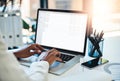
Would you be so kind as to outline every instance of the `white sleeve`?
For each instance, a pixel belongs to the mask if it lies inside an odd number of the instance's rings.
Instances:
[[[48,73],[49,64],[48,63],[44,61],[33,63],[30,68],[31,69],[31,73],[29,78],[28,76],[23,70],[15,57],[14,54],[6,51],[7,50],[4,43],[2,41],[0,37],[0,81],[31,81],[32,78],[32,81],[45,81],[45,78]]]
[[[27,75],[26,73],[25,75],[25,73],[20,66],[20,65],[17,61],[17,60],[13,54],[14,53],[11,53],[7,52],[7,49],[0,36],[0,81],[31,81]]]
[[[35,62],[31,64],[30,69],[30,76],[29,74],[30,79],[34,80],[35,81],[47,81],[47,76],[49,67],[49,63],[46,61],[38,61],[40,62]]]
[[[9,54],[9,53],[5,51],[1,51],[0,49],[0,81],[31,81],[29,77],[28,77],[26,73],[25,75],[25,73],[18,62],[17,61],[13,54]]]

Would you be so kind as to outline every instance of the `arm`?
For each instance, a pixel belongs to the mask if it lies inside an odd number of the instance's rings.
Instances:
[[[5,45],[2,41],[1,36],[0,38],[0,81],[31,81],[30,78],[29,79],[23,70],[22,70],[19,64],[13,54],[9,54],[9,52],[7,52],[7,49]]]
[[[46,76],[48,72],[49,64],[50,64],[56,60],[56,59],[55,55],[59,54],[58,52],[53,50],[54,51],[50,52],[46,58],[43,59],[46,61],[36,62],[38,63],[33,63],[30,68],[32,70],[31,72],[30,79],[25,73],[22,69],[15,57],[16,56],[20,57],[19,56],[19,54],[26,54],[25,53],[29,54],[30,52],[23,49],[23,52],[22,50],[20,51],[19,49],[19,52],[15,52],[15,56],[12,54],[10,54],[8,53],[4,43],[2,41],[0,36],[0,80],[3,81],[31,81],[32,78],[33,81],[37,79],[34,78],[39,76],[43,78],[39,78],[36,80],[42,81],[46,80],[44,79]],[[28,49],[26,50],[28,50],[32,49],[30,48]],[[33,47],[35,46],[33,45],[32,45]],[[23,57],[25,55],[21,56]],[[34,54],[33,52],[32,54]],[[51,58],[48,58],[49,57]]]
[[[49,50],[47,53],[47,56],[43,57],[42,60],[42,61],[35,62],[31,64],[33,65],[30,66],[30,74],[29,75],[30,79],[32,79],[34,81],[46,81],[49,68],[49,64],[50,65],[56,60],[62,61],[61,60],[58,56],[60,56],[60,52],[55,49],[51,49],[53,50]],[[16,57],[21,58],[22,57],[23,58],[28,57],[36,53],[42,54],[41,53],[41,52],[43,49],[40,45],[36,44],[32,44],[32,45],[26,47],[15,52],[14,53]],[[33,52],[29,51],[32,50],[33,50]]]
[[[47,79],[48,71],[49,67],[49,63],[46,61],[42,61],[33,63],[32,64],[30,67],[30,76],[29,74],[30,79],[34,80],[35,81],[46,81]]]

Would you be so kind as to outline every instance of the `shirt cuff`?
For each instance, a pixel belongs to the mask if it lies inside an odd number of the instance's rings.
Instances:
[[[48,67],[49,69],[49,63],[46,61],[45,61],[41,60],[43,61],[33,62],[30,67],[41,67],[41,66],[47,69]]]

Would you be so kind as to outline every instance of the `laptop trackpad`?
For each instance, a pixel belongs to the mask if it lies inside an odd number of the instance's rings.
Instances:
[[[50,67],[50,71],[48,72],[55,74],[61,74],[62,70],[62,68],[64,68],[66,63],[62,63],[62,62],[55,61]]]
[[[56,61],[50,66],[50,70],[57,70],[62,68],[62,66],[63,68],[65,63],[60,62]]]

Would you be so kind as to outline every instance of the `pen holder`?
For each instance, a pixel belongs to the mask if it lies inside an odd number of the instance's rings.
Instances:
[[[93,37],[89,38],[88,39],[88,54],[90,57],[97,58],[102,57],[103,51],[103,43],[104,39],[103,38],[99,40],[97,40]],[[92,40],[91,41],[91,39],[92,39]]]

